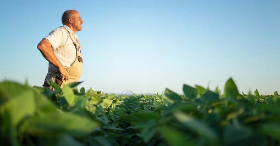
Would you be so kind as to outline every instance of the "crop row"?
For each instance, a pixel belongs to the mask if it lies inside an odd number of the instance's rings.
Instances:
[[[8,81],[0,82],[0,139],[1,145],[12,145],[16,146],[21,145],[79,145],[104,146],[131,145],[129,146],[147,145],[151,146],[158,145],[164,146],[168,145],[175,146],[191,145],[196,146],[214,146],[253,145],[257,146],[280,145],[280,100],[277,92],[272,95],[261,96],[257,90],[252,94],[240,94],[233,80],[229,79],[226,83],[222,94],[218,89],[211,91],[200,86],[191,87],[187,85],[183,85],[183,91],[184,95],[180,95],[168,89],[165,90],[163,95],[158,94],[150,95],[117,95],[98,92],[91,89],[87,91],[83,88],[78,90],[77,87],[80,83],[74,83],[60,87],[52,82],[53,89],[38,87],[32,87]]]

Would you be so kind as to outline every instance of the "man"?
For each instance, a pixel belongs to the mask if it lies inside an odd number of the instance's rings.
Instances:
[[[40,51],[44,57],[49,63],[48,72],[46,76],[45,81],[43,86],[49,87],[48,81],[56,81],[59,85],[66,84],[70,82],[77,82],[81,76],[82,70],[82,60],[80,47],[82,46],[79,43],[78,38],[76,34],[77,31],[81,31],[83,22],[77,10],[66,10],[62,16],[62,20],[63,26],[55,29],[49,33],[49,35],[40,42],[37,47]]]

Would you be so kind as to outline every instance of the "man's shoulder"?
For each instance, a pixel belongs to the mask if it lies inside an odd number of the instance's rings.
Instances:
[[[56,28],[49,33],[45,38],[49,40],[51,43],[53,47],[53,48],[57,48],[59,45],[64,44],[67,40],[68,35],[67,34],[63,27],[59,27],[57,28]]]
[[[56,28],[52,30],[49,34],[49,36],[52,35],[60,35],[65,36],[66,34],[66,32],[63,26]]]
[[[54,29],[50,32],[57,32],[58,31],[65,32],[65,28],[62,26],[59,27]]]

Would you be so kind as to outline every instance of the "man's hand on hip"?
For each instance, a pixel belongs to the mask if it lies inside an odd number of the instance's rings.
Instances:
[[[60,67],[59,70],[62,76],[62,80],[67,81],[69,78],[69,74],[67,70],[63,67]]]

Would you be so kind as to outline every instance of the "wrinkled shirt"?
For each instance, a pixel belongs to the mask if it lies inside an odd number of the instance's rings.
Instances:
[[[76,50],[74,43],[78,42],[79,39],[78,38],[76,34],[74,34],[72,30],[66,25],[60,27],[55,29],[49,33],[49,35],[45,38],[49,40],[51,44],[55,55],[64,67],[67,68],[71,67],[74,63],[77,55],[77,51],[79,51],[80,50]],[[49,65],[51,66],[52,64],[50,63]],[[72,36],[72,40],[71,38]]]

